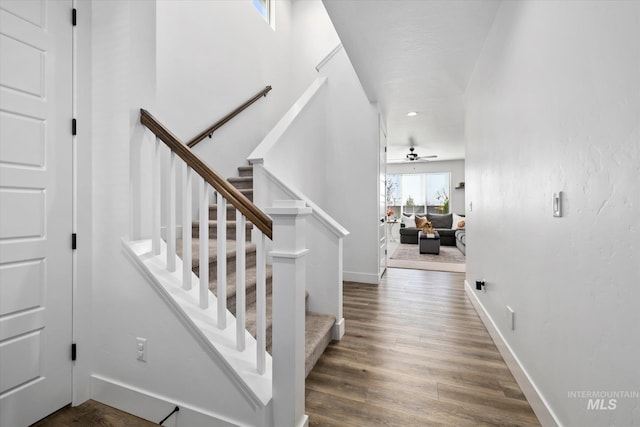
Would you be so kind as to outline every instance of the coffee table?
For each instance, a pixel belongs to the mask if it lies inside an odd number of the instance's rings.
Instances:
[[[419,254],[439,254],[440,250],[440,237],[437,231],[434,231],[433,236],[434,237],[430,237],[422,231],[419,231],[418,237],[419,249]]]

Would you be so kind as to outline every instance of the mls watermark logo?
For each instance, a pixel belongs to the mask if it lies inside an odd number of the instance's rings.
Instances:
[[[586,409],[592,411],[612,411],[618,409],[619,400],[624,399],[640,399],[640,391],[568,391],[568,397],[571,398],[584,399],[586,402]]]
[[[589,399],[587,403],[587,410],[615,410],[617,406],[617,399]]]

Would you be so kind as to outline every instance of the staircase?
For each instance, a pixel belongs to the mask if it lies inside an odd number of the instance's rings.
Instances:
[[[217,268],[218,262],[227,262],[227,308],[231,313],[236,314],[236,244],[235,240],[236,220],[236,210],[232,205],[227,205],[227,222],[226,261],[218,260],[217,251],[217,204],[209,207],[209,278],[209,289],[217,296]],[[331,329],[335,322],[335,317],[331,315],[312,313],[307,310],[305,325],[305,375],[307,376],[331,340]],[[256,330],[256,247],[253,243],[246,243],[246,328],[255,338]],[[242,166],[238,168],[239,176],[227,180],[253,202],[253,166]],[[271,354],[272,300],[272,280],[271,269],[267,266],[267,350]],[[192,226],[192,237],[193,253],[198,253],[199,241],[199,224],[195,221]],[[200,267],[198,258],[194,256],[193,265],[194,274],[199,275]],[[250,242],[253,225],[247,220],[247,241]],[[177,244],[178,252],[181,257],[182,244]]]

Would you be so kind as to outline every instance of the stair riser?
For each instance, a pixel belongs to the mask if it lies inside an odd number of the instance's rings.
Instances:
[[[248,284],[246,291],[246,303],[245,308],[256,303],[257,297],[256,287],[255,284]],[[235,294],[227,299],[227,307],[230,312],[235,316],[236,314],[236,294]],[[272,292],[272,277],[267,277],[266,284],[266,291],[268,295]]]
[[[227,206],[227,220],[233,221],[236,220],[236,208],[232,206],[228,205]],[[217,211],[218,213],[217,205],[212,205],[209,209],[209,219],[212,220],[217,220]]]
[[[251,166],[248,166],[244,167],[240,167],[238,168],[238,172],[240,177],[253,176],[253,167]]]
[[[249,200],[253,202],[253,190],[245,189],[240,190],[240,192],[244,194]]]
[[[236,228],[234,224],[227,224],[226,234],[227,233],[226,240],[236,240]],[[218,234],[217,226],[209,226],[209,239],[216,239]],[[245,241],[250,242],[251,240],[251,231],[253,227],[252,225],[247,225],[245,229]],[[199,237],[199,224],[192,224],[192,237],[197,238]]]
[[[238,189],[253,189],[253,179],[249,180],[242,179],[238,179],[230,178],[228,181],[235,187]]]
[[[272,352],[272,331],[271,314],[267,313],[268,323],[267,321],[266,334],[266,350],[271,356]],[[247,329],[253,337],[256,338],[256,335],[255,326],[251,326]]]

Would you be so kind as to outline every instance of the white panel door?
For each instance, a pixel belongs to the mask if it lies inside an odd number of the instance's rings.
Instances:
[[[71,402],[72,385],[70,352],[72,336],[72,254],[71,250],[72,214],[72,141],[70,123],[72,108],[72,53],[71,0],[0,0],[0,426],[15,427],[27,426]]]

